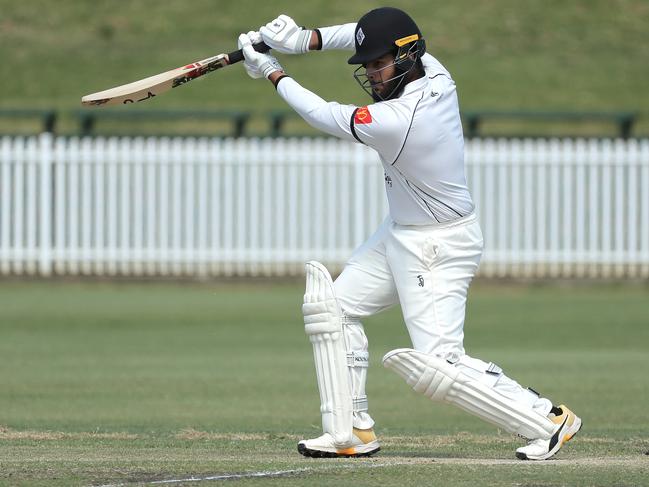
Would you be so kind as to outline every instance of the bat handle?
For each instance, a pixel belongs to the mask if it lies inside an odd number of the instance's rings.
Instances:
[[[229,60],[228,64],[233,64],[244,60],[243,52],[241,49],[236,51],[232,52],[227,55]],[[264,53],[270,50],[270,47],[263,42],[258,43],[254,44],[253,48],[258,52]]]

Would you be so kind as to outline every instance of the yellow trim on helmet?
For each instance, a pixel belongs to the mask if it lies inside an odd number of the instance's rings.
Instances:
[[[409,36],[401,38],[396,40],[395,43],[398,47],[402,47],[404,45],[417,40],[419,39],[419,35],[418,34],[414,34]]]

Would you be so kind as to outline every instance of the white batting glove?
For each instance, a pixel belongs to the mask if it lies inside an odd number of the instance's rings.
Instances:
[[[239,49],[243,49],[242,37],[247,37],[251,44],[255,44],[261,42],[261,37],[258,32],[253,31],[249,31],[246,35],[242,34],[239,36],[237,44]],[[251,78],[256,79],[263,77],[263,73],[258,72],[257,67],[246,59],[244,53],[244,67],[247,73]]]
[[[260,27],[259,32],[264,42],[273,49],[279,52],[287,54],[299,54],[308,52],[311,36],[313,31],[298,26],[292,18],[283,14],[278,17],[264,26]]]
[[[260,42],[259,34],[252,31],[246,34],[241,34],[238,39],[238,47],[243,50],[245,69],[249,76],[255,79],[264,77],[267,78],[274,72],[284,70],[276,58],[269,54],[265,53],[260,53],[254,50],[251,44]]]

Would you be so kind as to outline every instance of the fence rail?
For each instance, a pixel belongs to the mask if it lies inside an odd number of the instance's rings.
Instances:
[[[304,260],[318,259],[339,270],[353,249],[371,233],[387,212],[381,167],[374,152],[364,146],[330,139],[268,139],[56,137],[46,133],[38,136],[0,137],[0,274],[173,276],[288,275],[301,273]],[[480,273],[484,276],[521,277],[649,277],[649,140],[573,139],[472,139],[466,145],[467,174],[485,236],[485,251]]]
[[[217,136],[221,137],[266,136],[276,137],[302,135],[315,136],[319,133],[307,125],[295,111],[288,109],[265,111],[221,109],[181,109],[155,110],[130,108],[126,110],[106,108],[100,110],[87,108],[71,111],[58,111],[53,109],[0,108],[0,129],[3,133],[30,134],[39,127],[45,132],[83,136],[142,135],[140,136],[171,134],[175,136]],[[638,112],[621,110],[611,111],[478,110],[462,110],[461,115],[466,136],[470,138],[493,136],[514,138],[524,136],[552,137],[557,135],[578,134],[582,137],[617,137],[627,139],[646,135],[638,125],[642,117]]]

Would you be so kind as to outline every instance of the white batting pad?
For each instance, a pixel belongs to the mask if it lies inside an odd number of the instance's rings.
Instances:
[[[374,422],[368,412],[368,402],[365,387],[369,363],[368,343],[363,326],[358,318],[349,316],[343,313],[342,321],[347,359],[347,364],[351,385],[353,405],[353,424],[354,428],[363,429],[369,429],[374,426]]]
[[[306,288],[303,307],[305,330],[313,346],[318,386],[320,394],[323,431],[332,435],[337,446],[346,447],[352,443],[352,430],[353,402],[342,325],[342,312],[335,296],[333,282],[326,268],[318,262],[311,261],[306,264]]]
[[[393,370],[399,375],[416,391],[435,401],[445,402],[456,405],[462,409],[507,431],[532,439],[542,438],[549,439],[556,426],[551,420],[537,412],[527,404],[515,401],[500,394],[487,385],[470,377],[452,364],[440,358],[409,349],[392,350],[382,358],[384,366]]]

